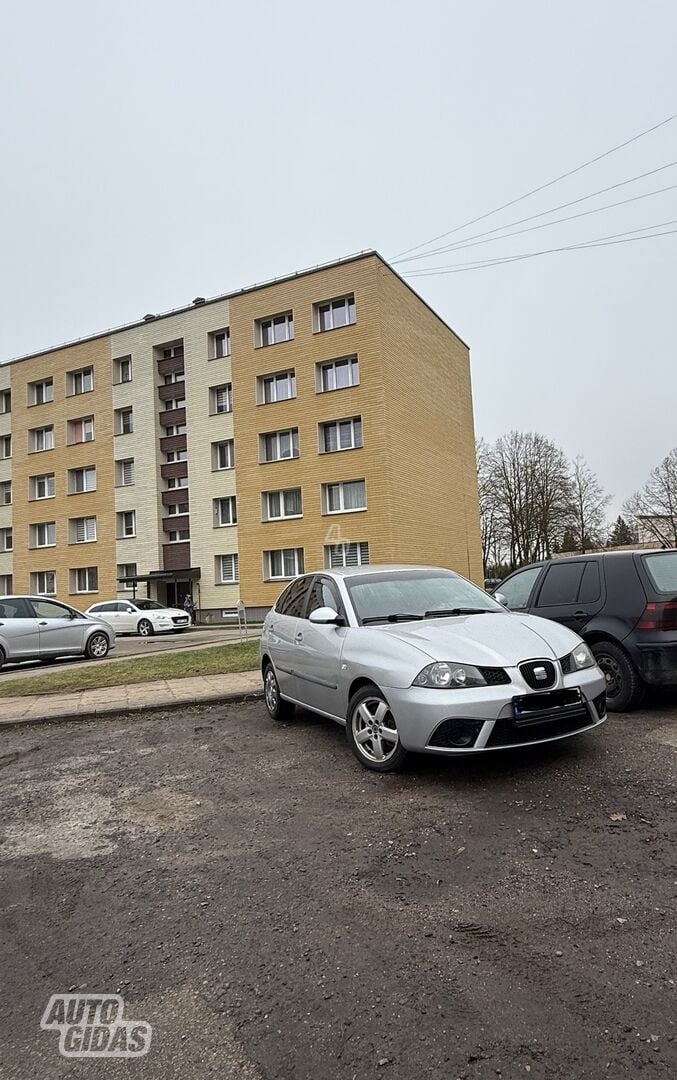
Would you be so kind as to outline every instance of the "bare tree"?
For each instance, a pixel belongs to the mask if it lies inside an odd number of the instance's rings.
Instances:
[[[610,498],[604,491],[596,476],[589,467],[582,456],[577,456],[573,463],[571,476],[572,500],[570,527],[576,543],[576,549],[584,553],[591,547],[602,547],[607,527],[606,518],[606,511]]]
[[[478,484],[483,563],[486,575],[494,571],[506,561],[506,524],[500,493],[495,482],[495,460],[494,449],[483,439],[478,439],[476,448]]]
[[[626,502],[623,509],[625,514],[641,520],[642,529],[665,547],[677,547],[677,446],[651,472],[645,485]]]

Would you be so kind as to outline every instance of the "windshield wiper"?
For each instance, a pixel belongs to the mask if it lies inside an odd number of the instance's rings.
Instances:
[[[493,609],[465,608],[458,607],[450,609],[432,609],[425,612],[425,618],[456,616],[480,614],[484,613],[488,613]]]
[[[362,625],[379,622],[394,622],[418,620],[422,620],[424,616],[420,614],[395,613],[390,615],[374,616],[362,619]]]

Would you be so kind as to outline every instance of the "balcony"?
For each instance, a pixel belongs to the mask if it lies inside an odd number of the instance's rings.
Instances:
[[[185,396],[185,382],[180,382],[164,385],[160,385],[158,388],[158,394],[161,401],[166,401]]]
[[[180,435],[164,436],[159,440],[160,450],[164,452],[180,450],[187,450],[187,437],[185,433]]]
[[[189,514],[183,514],[163,518],[162,525],[164,532],[168,533],[175,530],[179,531],[190,527],[190,518]]]
[[[179,372],[180,373],[184,372],[184,357],[172,357],[174,358],[160,359],[157,361],[158,373],[163,376]]]
[[[162,492],[162,504],[165,506],[176,505],[176,504],[189,501],[189,488],[178,488]]]
[[[179,409],[167,410],[159,413],[159,421],[162,426],[167,427],[171,425],[184,425],[186,422],[186,411],[184,407]]]
[[[179,462],[166,463],[161,465],[161,477],[164,479],[183,477],[188,477],[188,461],[177,461]]]
[[[167,544],[163,545],[163,566],[164,570],[172,570],[187,569],[191,567],[190,545],[190,541],[180,542],[182,543]]]

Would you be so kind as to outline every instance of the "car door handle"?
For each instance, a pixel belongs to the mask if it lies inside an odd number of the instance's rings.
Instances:
[[[299,644],[303,642],[303,636],[302,632],[298,632],[300,633],[297,633],[294,639],[295,643],[299,643]]]
[[[48,622],[45,620],[41,620],[43,621],[39,621],[39,625],[44,626],[48,625]]]
[[[575,618],[587,619],[588,617],[588,613],[584,611],[577,611],[573,614]]]

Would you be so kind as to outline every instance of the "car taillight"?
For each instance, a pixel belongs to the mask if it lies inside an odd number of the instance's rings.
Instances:
[[[677,600],[665,602],[649,602],[636,626],[636,630],[671,631],[677,630]]]

